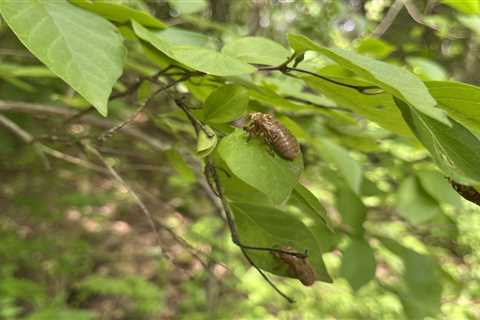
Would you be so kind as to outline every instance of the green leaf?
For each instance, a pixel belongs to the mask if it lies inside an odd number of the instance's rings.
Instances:
[[[318,90],[330,99],[336,102],[340,106],[349,108],[355,112],[376,123],[388,130],[404,136],[411,136],[412,134],[402,117],[401,113],[396,106],[391,95],[386,93],[373,95],[366,95],[361,93],[354,89],[337,85],[332,83],[312,76],[302,77],[309,85]],[[369,85],[366,82],[352,81],[344,77],[330,77],[336,80],[345,83],[349,83],[357,85]]]
[[[314,267],[316,275],[316,279],[325,282],[332,282],[324,264],[322,256],[322,251],[316,239],[308,228],[299,220],[286,212],[270,207],[252,205],[247,203],[240,203],[231,203],[231,208],[235,217],[235,222],[237,226],[241,242],[245,245],[261,247],[279,248],[285,246],[290,246],[299,252],[308,252],[308,262]],[[287,265],[268,252],[263,252],[252,250],[247,250],[252,259],[263,269],[281,276],[289,277]]]
[[[261,192],[249,185],[244,182],[233,174],[234,173],[229,172],[228,168],[222,160],[215,156],[215,165],[217,169],[217,173],[219,177],[223,191],[224,195],[229,201],[242,202],[247,202],[251,204],[254,204],[266,206],[273,206],[273,203],[270,199],[266,194]]]
[[[459,123],[451,119],[452,126],[450,127],[423,115],[411,108],[401,100],[395,99],[397,104],[402,112],[404,118],[418,139],[431,154],[435,162],[447,176],[462,184],[478,184],[480,181],[480,149],[480,141],[469,131]]]
[[[275,154],[268,153],[266,143],[260,138],[253,138],[247,142],[247,135],[242,129],[236,129],[234,132],[223,138],[219,144],[218,149],[219,155],[226,164],[231,172],[246,183],[269,196],[275,204],[285,201],[296,184],[299,177],[303,169],[303,163],[301,155],[293,161],[286,160]]]
[[[418,110],[428,116],[448,125],[449,121],[444,111],[436,107],[436,102],[430,94],[423,82],[408,71],[403,68],[372,59],[352,52],[337,48],[331,49],[318,45],[306,37],[300,35],[288,34],[289,43],[292,47],[298,53],[308,50],[316,51],[335,61],[343,67],[349,69],[365,79],[377,85],[389,93],[395,96],[400,97],[408,102]]]
[[[342,261],[340,271],[340,275],[346,279],[354,291],[358,291],[362,287],[375,278],[376,264],[373,250],[368,243],[363,239],[357,239],[353,238],[350,244],[344,251],[342,257]]]
[[[237,39],[226,44],[221,51],[225,54],[236,58],[244,62],[256,64],[271,65],[279,65],[287,61],[291,55],[290,51],[285,48],[276,42],[266,38],[258,37],[242,37],[244,38]]]
[[[175,175],[175,177],[179,177],[185,184],[190,184],[194,183],[197,179],[194,171],[188,164],[180,154],[174,148],[165,152],[168,160],[170,164],[175,170],[178,175]]]
[[[407,57],[406,60],[408,64],[412,67],[412,71],[422,79],[425,80],[446,80],[448,77],[446,70],[439,64],[432,60],[420,57]]]
[[[360,54],[371,56],[373,58],[381,59],[385,58],[391,54],[395,50],[395,46],[383,40],[378,38],[367,37],[365,38],[359,39],[355,41],[355,45],[356,51]]]
[[[476,0],[442,0],[441,3],[449,6],[463,13],[470,14],[480,14],[480,1]]]
[[[168,2],[172,8],[178,12],[178,14],[183,15],[190,14],[205,10],[206,9],[208,4],[206,0],[168,0]]]
[[[122,23],[128,23],[132,19],[147,27],[161,28],[162,29],[168,27],[165,23],[152,16],[146,12],[130,8],[130,7],[123,5],[105,1],[97,1],[93,2],[90,0],[69,0],[74,4],[84,9],[95,13],[115,22]]]
[[[474,32],[478,35],[480,35],[480,16],[476,15],[459,15],[457,18],[462,24]]]
[[[412,176],[405,179],[401,184],[397,192],[396,200],[398,213],[412,223],[417,224],[426,222],[438,215],[442,214],[442,211],[437,201],[430,196],[422,187],[420,183],[418,182],[416,177]]]
[[[320,156],[335,167],[348,185],[355,193],[359,194],[362,182],[362,171],[360,166],[350,155],[347,150],[325,139],[319,139],[314,143],[319,147]]]
[[[209,41],[209,37],[207,35],[200,33],[182,29],[178,28],[171,27],[166,29],[156,32],[156,35],[166,41],[176,45],[185,45],[202,46],[206,45]]]
[[[96,313],[92,311],[79,309],[74,309],[58,307],[59,308],[51,307],[47,307],[45,308],[41,308],[35,311],[25,318],[25,320],[43,320],[58,319],[81,320],[93,320],[97,318]]]
[[[448,182],[446,178],[441,174],[437,171],[429,170],[422,170],[416,172],[420,183],[424,190],[431,196],[436,200],[441,203],[447,203],[453,206],[458,208],[462,208],[462,202],[461,198],[454,190]]]
[[[53,1],[12,1],[0,0],[0,12],[7,23],[23,44],[41,61],[51,70],[66,82],[96,108],[102,115],[106,116],[108,99],[114,84],[121,74],[125,55],[125,50],[122,44],[122,38],[115,32],[115,27],[101,17],[83,10],[63,0]]]
[[[307,221],[304,221],[317,240],[322,252],[332,251],[337,242],[337,239],[328,221],[326,211],[317,198],[306,188],[302,184],[297,183],[288,201],[288,204],[294,206],[300,210],[300,214],[299,216],[307,218]]]
[[[386,238],[381,238],[382,243],[391,251],[402,259],[404,266],[404,278],[407,288],[399,292],[399,295],[406,312],[410,319],[423,319],[428,316],[435,317],[440,311],[442,291],[441,272],[441,268],[432,256],[421,254],[402,246],[393,240]]]
[[[211,153],[215,148],[217,144],[218,140],[217,136],[213,129],[207,126],[204,126],[205,130],[205,131],[201,130],[198,132],[197,145],[196,151],[199,156],[201,157],[205,157]],[[208,131],[208,136],[207,134]]]
[[[204,72],[208,74],[220,76],[229,76],[252,73],[257,69],[239,60],[210,49],[204,47],[188,45],[178,45],[168,42],[163,38],[145,28],[136,22],[132,21],[133,28],[137,36],[153,45],[157,49],[170,58],[186,66],[198,71]]]
[[[480,87],[464,83],[449,81],[427,81],[426,84],[431,94],[438,102],[440,107],[448,112],[451,117],[468,127],[480,131]]]
[[[205,115],[205,121],[213,123],[223,123],[235,120],[241,117],[246,111],[248,105],[249,99],[248,91],[240,85],[229,84],[218,88],[207,97],[204,107]]]
[[[363,234],[364,232],[363,224],[365,221],[367,213],[367,209],[358,195],[353,192],[349,188],[343,187],[339,187],[335,194],[335,205],[341,216],[342,225],[346,227],[350,233],[359,236]]]

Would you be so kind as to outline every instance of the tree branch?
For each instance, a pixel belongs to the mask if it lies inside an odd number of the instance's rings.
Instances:
[[[75,110],[57,106],[44,105],[25,102],[10,101],[0,100],[0,112],[8,112],[6,111],[23,113],[35,115],[54,115],[64,117],[71,117],[77,113]],[[157,137],[153,137],[135,128],[127,127],[119,129],[126,135],[144,142],[157,151],[164,151],[170,149],[170,144],[165,141],[160,139]],[[110,120],[100,118],[92,115],[87,115],[78,120],[82,123],[105,129],[118,125],[116,123]]]

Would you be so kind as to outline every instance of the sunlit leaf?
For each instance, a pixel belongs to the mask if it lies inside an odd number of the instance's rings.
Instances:
[[[115,22],[124,23],[128,23],[132,19],[147,27],[153,27],[162,29],[167,27],[167,24],[152,16],[146,12],[134,9],[127,6],[106,1],[78,0],[71,0],[69,1],[82,8],[95,13]]]
[[[258,37],[245,37],[243,38],[237,39],[226,44],[222,49],[222,53],[231,56],[248,63],[270,65],[279,65],[287,61],[290,55],[291,57],[291,52],[276,42],[266,38]]]
[[[185,45],[178,45],[168,42],[165,38],[158,36],[153,32],[145,28],[136,22],[132,21],[133,28],[137,36],[153,45],[157,49],[170,58],[182,64],[195,70],[218,76],[228,76],[251,73],[255,71],[255,68],[239,60],[223,54],[214,50],[199,46]]]
[[[269,196],[276,204],[285,201],[294,187],[303,169],[303,163],[301,154],[293,161],[286,160],[274,153],[267,151],[268,145],[260,138],[253,138],[247,142],[247,135],[242,129],[237,129],[231,134],[222,139],[218,147],[218,152],[220,156],[226,164],[231,172],[246,183]]]
[[[480,87],[464,83],[449,81],[427,81],[426,84],[431,94],[438,102],[440,107],[447,111],[451,117],[468,127],[480,131]]]
[[[120,35],[116,32],[114,26],[102,18],[79,8],[63,0],[53,1],[12,1],[0,0],[0,13],[11,28],[21,41],[36,57],[86,99],[103,115],[107,115],[107,103],[113,85],[121,75],[125,56],[125,52]]]

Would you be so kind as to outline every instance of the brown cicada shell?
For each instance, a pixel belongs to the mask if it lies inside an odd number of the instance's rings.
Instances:
[[[256,112],[248,113],[247,120],[247,124],[244,128],[249,134],[251,136],[259,136],[265,139],[267,143],[278,155],[287,160],[293,160],[300,155],[300,146],[297,140],[288,129],[278,122],[271,114]]]
[[[288,265],[288,269],[291,276],[301,281],[302,285],[309,286],[313,285],[316,280],[315,272],[313,268],[309,263],[306,258],[301,258],[287,253],[277,252],[271,252],[274,256],[283,262]],[[293,248],[286,246],[281,248],[283,251],[292,252]]]
[[[461,184],[449,179],[449,181],[452,186],[459,195],[460,195],[465,199],[479,206],[480,206],[480,194],[474,187]]]

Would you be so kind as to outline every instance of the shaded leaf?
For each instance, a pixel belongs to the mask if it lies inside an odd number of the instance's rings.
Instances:
[[[439,203],[426,192],[418,181],[416,177],[412,176],[407,178],[401,183],[396,196],[397,209],[400,215],[409,221],[414,224],[423,223],[442,213]]]
[[[402,259],[404,266],[404,279],[407,289],[398,291],[401,301],[408,316],[412,319],[423,319],[427,316],[435,317],[440,311],[442,290],[441,273],[441,268],[432,256],[420,254],[401,245],[391,239],[385,238],[381,238],[382,243],[391,251]]]
[[[451,127],[423,115],[419,113],[402,101],[394,98],[401,111],[404,118],[418,139],[431,154],[435,162],[444,172],[448,176],[461,183],[471,184],[480,183],[480,172],[478,169],[480,166],[480,141],[469,131],[459,123],[451,119]]]
[[[246,183],[269,196],[275,204],[280,203],[287,199],[297,182],[298,178],[303,170],[303,163],[301,155],[293,161],[286,160],[277,155],[268,152],[265,142],[260,138],[253,138],[247,142],[247,135],[242,129],[237,129],[231,134],[222,139],[218,147],[218,154],[226,164],[231,172]]]
[[[271,65],[279,65],[285,62],[291,56],[291,52],[276,42],[266,38],[258,37],[244,37],[232,41],[226,44],[221,51],[225,54],[236,58],[244,62],[256,64]]]
[[[331,49],[318,45],[306,37],[301,35],[288,34],[289,43],[292,47],[298,53],[310,50],[316,51],[335,61],[343,67],[351,70],[360,76],[377,85],[392,95],[403,98],[419,111],[430,117],[448,125],[449,121],[444,111],[436,107],[436,102],[430,94],[423,82],[408,71],[400,67],[372,59],[352,52],[337,48]]]
[[[458,208],[462,208],[462,203],[461,199],[457,193],[453,189],[448,182],[447,178],[445,177],[437,171],[423,170],[416,172],[420,183],[424,190],[437,201],[441,203],[447,203]]]
[[[363,224],[365,221],[367,213],[367,209],[358,195],[351,191],[351,189],[344,187],[339,187],[335,194],[335,205],[337,209],[341,215],[342,223],[348,230],[351,233],[355,235],[362,235],[364,232]]]
[[[354,291],[358,290],[369,282],[375,278],[376,263],[373,250],[368,243],[363,239],[352,238],[350,243],[343,253],[342,257],[342,261],[340,269],[340,275],[346,279]]]
[[[310,229],[317,240],[322,252],[328,252],[334,249],[338,241],[338,238],[331,227],[328,221],[326,211],[319,201],[309,190],[299,183],[295,187],[288,201],[288,204],[295,207],[301,212],[297,215],[302,218],[307,218],[302,220],[308,227]]]
[[[362,171],[360,166],[350,155],[347,150],[325,139],[319,139],[315,142],[318,147],[320,151],[320,156],[335,167],[348,185],[356,194],[360,193],[360,189],[362,181]]]
[[[246,111],[249,100],[248,91],[240,85],[229,84],[218,88],[207,97],[204,107],[205,115],[205,121],[215,123],[223,123],[235,120],[241,117]]]
[[[328,282],[332,282],[323,261],[321,248],[309,229],[299,220],[286,212],[271,207],[257,206],[245,203],[237,203],[231,203],[231,208],[234,214],[241,242],[246,245],[265,247],[273,247],[278,248],[286,246],[290,246],[299,252],[308,251],[308,262],[314,267],[317,280]],[[249,254],[259,266],[263,269],[278,275],[289,277],[288,266],[268,252],[261,252],[253,250],[248,250]]]
[[[388,130],[404,136],[411,136],[412,134],[402,117],[401,113],[396,106],[391,95],[386,93],[373,95],[367,95],[360,93],[354,89],[337,85],[327,81],[314,77],[309,76],[307,77],[302,77],[309,85],[318,90],[330,99],[336,102],[340,106],[349,108],[355,112],[376,123]],[[335,77],[332,79],[346,83],[358,85],[368,85],[366,82],[352,81],[348,78],[344,77]]]
[[[104,19],[96,15],[81,9],[63,0],[53,1],[10,1],[0,0],[0,12],[7,23],[23,44],[41,61],[51,70],[66,82],[96,108],[102,115],[106,115],[108,99],[114,84],[122,72],[125,54],[121,36],[117,33],[114,26]]]

